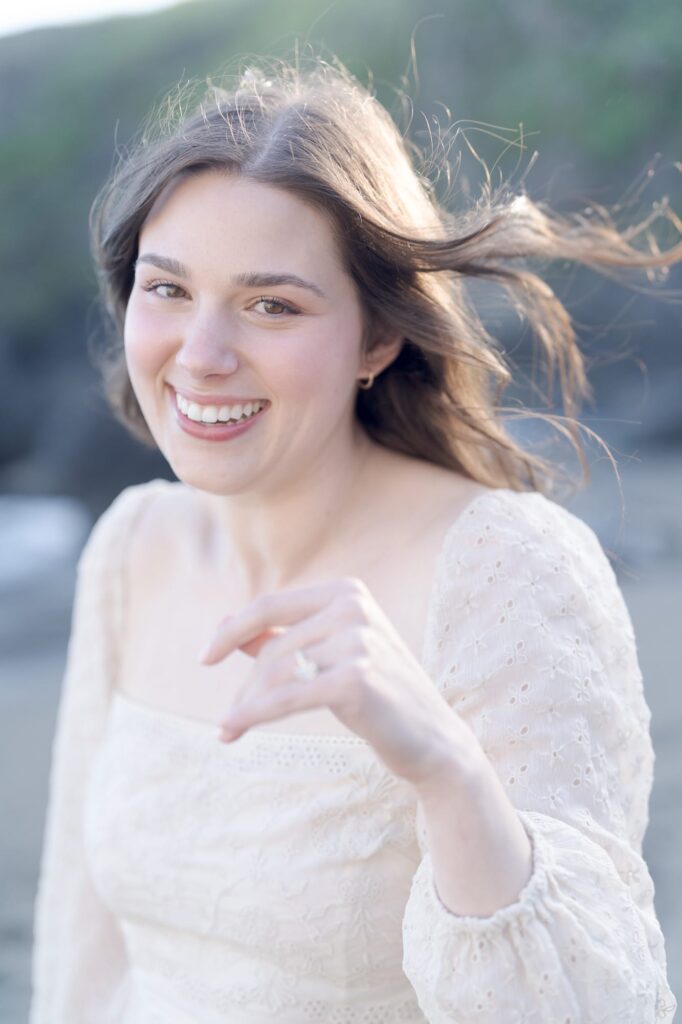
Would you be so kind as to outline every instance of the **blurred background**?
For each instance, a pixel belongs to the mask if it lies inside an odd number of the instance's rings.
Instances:
[[[564,212],[598,202],[614,209],[619,227],[643,218],[661,200],[680,214],[682,187],[682,10],[677,1],[586,0],[443,0],[318,3],[313,0],[195,0],[170,7],[162,1],[74,3],[22,4],[0,16],[0,266],[0,720],[4,729],[0,749],[0,1020],[21,1023],[27,1017],[33,904],[41,848],[52,736],[69,630],[75,561],[94,520],[126,484],[172,474],[162,458],[130,438],[105,406],[88,353],[101,334],[87,235],[88,209],[116,156],[167,91],[186,78],[213,76],[242,54],[291,56],[295,46],[339,58],[387,105],[411,139],[423,147],[450,115],[459,126],[453,141],[450,205],[462,209],[476,196],[486,160],[494,184],[506,176]],[[663,282],[632,274],[631,288],[578,268],[552,267],[546,276],[573,315],[595,395],[580,420],[611,446],[618,473],[595,441],[584,436],[593,479],[585,489],[560,500],[594,528],[613,564],[632,617],[652,720],[656,775],[644,852],[656,886],[656,907],[665,934],[671,983],[679,999],[682,989],[681,803],[682,694],[676,638],[682,619],[682,275],[676,267]],[[563,411],[542,402],[527,377],[533,341],[511,315],[497,309],[489,324],[519,371],[505,398],[541,411]],[[513,432],[578,477],[576,458],[535,425],[515,423]],[[676,240],[663,222],[656,240],[662,248]],[[412,119],[399,89],[413,98]]]

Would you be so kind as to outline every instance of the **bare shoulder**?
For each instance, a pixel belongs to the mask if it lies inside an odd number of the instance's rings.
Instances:
[[[406,500],[403,507],[412,510],[412,514],[422,512],[424,523],[431,522],[436,532],[452,522],[480,495],[491,492],[492,488],[457,471],[422,460],[406,457],[396,464],[399,487],[410,500]]]

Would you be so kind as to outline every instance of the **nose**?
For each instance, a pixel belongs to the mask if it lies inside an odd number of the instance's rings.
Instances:
[[[188,325],[184,333],[181,344],[176,355],[176,362],[188,375],[198,380],[219,375],[234,374],[240,366],[240,359],[234,344],[229,341],[230,330],[224,317],[204,317],[196,319]]]

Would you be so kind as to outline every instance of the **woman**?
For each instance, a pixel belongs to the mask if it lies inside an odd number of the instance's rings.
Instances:
[[[58,721],[36,922],[32,1024],[312,1021],[547,1022],[670,1020],[674,1010],[651,878],[641,854],[653,768],[649,721],[630,620],[611,567],[593,531],[539,489],[550,468],[518,447],[504,430],[492,383],[505,384],[510,373],[464,293],[467,276],[501,282],[559,365],[567,407],[588,390],[566,311],[540,277],[510,262],[518,257],[569,258],[599,266],[662,267],[680,258],[680,248],[650,255],[636,251],[605,219],[564,221],[522,196],[493,196],[464,219],[447,214],[412,165],[409,151],[385,110],[345,72],[319,64],[307,72],[282,67],[274,78],[250,71],[232,93],[215,88],[204,105],[129,153],[95,204],[91,230],[105,301],[118,332],[105,374],[111,404],[137,436],[159,447],[178,479],[128,487],[97,522],[81,558],[67,669]]]

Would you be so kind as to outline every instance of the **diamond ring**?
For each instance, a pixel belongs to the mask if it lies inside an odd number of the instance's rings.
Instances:
[[[300,650],[295,651],[296,667],[294,673],[294,678],[300,681],[310,681],[318,674],[319,668],[315,661],[306,657]]]

